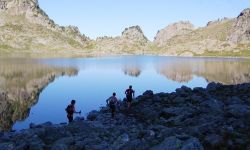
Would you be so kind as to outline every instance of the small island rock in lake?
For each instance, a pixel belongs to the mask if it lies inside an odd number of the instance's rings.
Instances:
[[[130,111],[126,110],[124,101],[120,106],[115,119],[111,119],[110,111],[107,107],[101,108],[100,111],[93,111],[89,113],[86,121],[80,118],[76,118],[72,124],[66,125],[54,125],[48,122],[43,124],[37,125],[31,124],[31,129],[24,130],[11,133],[0,133],[0,149],[8,150],[16,148],[19,149],[79,149],[98,149],[102,150],[107,149],[149,149],[153,150],[162,149],[183,149],[181,150],[194,149],[200,150],[207,149],[249,149],[250,145],[249,141],[250,133],[250,84],[226,85],[211,83],[205,88],[197,87],[193,89],[183,86],[172,93],[159,93],[155,94],[150,90],[137,97],[132,104]]]

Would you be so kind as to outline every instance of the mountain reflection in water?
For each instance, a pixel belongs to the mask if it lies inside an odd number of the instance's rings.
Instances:
[[[22,120],[28,117],[30,109],[33,105],[37,103],[38,96],[42,90],[58,76],[67,75],[69,76],[76,75],[78,71],[73,68],[69,68],[55,67],[47,65],[37,63],[31,60],[15,59],[0,59],[0,130],[7,130],[11,129],[12,125],[18,120]]]
[[[236,84],[245,83],[250,81],[250,62],[248,61],[225,61],[215,60],[199,61],[195,61],[195,58],[194,60],[174,61],[163,62],[159,62],[156,66],[156,69],[158,73],[163,75],[167,78],[174,81],[181,82],[179,83],[191,81],[194,75],[199,76],[204,78],[209,82],[218,82],[224,84]]]

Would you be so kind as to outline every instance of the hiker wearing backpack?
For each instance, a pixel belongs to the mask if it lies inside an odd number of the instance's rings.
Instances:
[[[118,102],[117,98],[116,97],[116,93],[112,93],[114,94],[109,98],[106,100],[107,105],[110,107],[111,111],[111,116],[113,119],[115,115],[116,105]]]
[[[132,99],[134,96],[135,91],[133,90],[131,84],[129,87],[125,92],[127,101],[127,106],[129,110],[132,100]]]
[[[74,113],[78,113],[81,114],[81,111],[77,112],[75,110],[75,105],[76,101],[74,100],[72,100],[70,105],[68,105],[66,109],[65,109],[67,113],[68,123],[69,121],[69,123],[73,121],[73,115]]]

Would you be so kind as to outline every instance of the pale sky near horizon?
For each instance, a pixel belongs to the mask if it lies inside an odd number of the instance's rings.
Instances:
[[[101,36],[120,36],[122,31],[127,27],[135,25],[139,25],[142,29],[145,35],[152,41],[158,30],[162,29],[171,23],[177,22],[182,20],[189,21],[197,27],[201,27],[206,25],[208,21],[214,20],[225,17],[233,18],[238,16],[243,9],[250,8],[250,0],[125,0],[53,0],[38,0],[40,6],[48,15],[52,19],[58,24],[63,26],[70,25],[74,25],[78,27],[81,32],[92,39]]]

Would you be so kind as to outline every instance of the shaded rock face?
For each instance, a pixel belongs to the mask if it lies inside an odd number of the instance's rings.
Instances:
[[[155,38],[154,43],[159,44],[157,45],[161,46],[170,39],[175,36],[182,35],[184,35],[193,31],[191,30],[194,30],[194,27],[190,22],[186,21],[179,21],[181,22],[174,23],[169,25],[165,28],[161,30],[159,30]]]
[[[233,27],[231,31],[231,35],[227,38],[231,41],[235,43],[242,43],[249,42],[250,38],[250,8],[246,8],[248,9],[243,10],[240,14],[236,19],[233,25]]]

